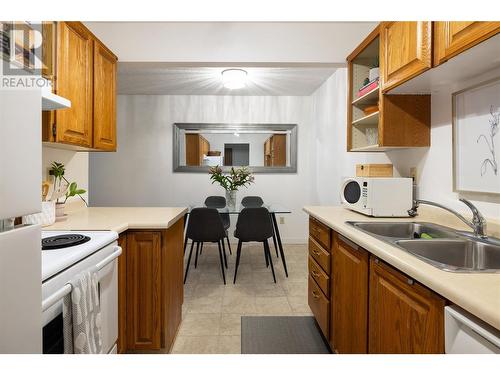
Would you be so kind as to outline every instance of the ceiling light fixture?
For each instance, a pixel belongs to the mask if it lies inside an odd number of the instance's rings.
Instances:
[[[242,69],[227,69],[221,72],[222,77],[223,87],[230,89],[239,89],[245,87],[247,83],[247,78],[248,72]]]

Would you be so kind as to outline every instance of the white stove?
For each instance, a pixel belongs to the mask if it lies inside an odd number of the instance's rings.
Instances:
[[[42,231],[42,252],[42,297],[43,353],[60,353],[63,347],[62,300],[64,296],[71,292],[71,285],[68,283],[80,273],[92,268],[97,268],[99,281],[99,294],[101,313],[101,326],[103,338],[103,352],[108,353],[115,353],[118,333],[118,275],[117,258],[123,250],[117,245],[118,233],[111,231]],[[76,241],[75,245],[69,244]],[[43,249],[47,246],[51,249]]]
[[[80,234],[91,239],[84,243],[78,245],[56,249],[42,250],[42,282],[73,265],[90,255],[100,250],[106,246],[114,242],[118,239],[118,234],[113,231],[42,231],[42,239],[55,236]]]

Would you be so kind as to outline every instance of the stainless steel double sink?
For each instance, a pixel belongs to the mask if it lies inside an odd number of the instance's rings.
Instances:
[[[500,272],[500,240],[490,237],[485,239],[474,237],[470,233],[458,231],[454,229],[431,223],[419,222],[362,222],[348,221],[346,223],[387,243],[394,245],[428,263],[442,270],[454,272],[475,273],[495,273]]]

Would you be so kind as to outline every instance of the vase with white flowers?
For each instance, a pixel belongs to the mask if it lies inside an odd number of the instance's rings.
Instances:
[[[254,182],[254,177],[248,168],[244,167],[236,169],[232,166],[228,174],[224,174],[220,166],[210,167],[209,173],[212,184],[216,182],[218,183],[225,189],[226,201],[227,206],[231,207],[235,207],[236,203],[236,195],[239,188],[248,186]]]

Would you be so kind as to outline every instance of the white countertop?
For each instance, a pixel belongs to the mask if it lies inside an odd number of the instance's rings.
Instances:
[[[110,230],[120,233],[130,229],[167,229],[180,219],[187,211],[187,207],[83,207],[80,206],[76,207],[67,207],[66,212],[68,215],[67,221],[57,222],[42,229],[44,230]]]
[[[500,273],[493,274],[479,273],[454,273],[441,270],[426,263],[406,252],[392,245],[388,244],[345,223],[347,221],[427,221],[459,229],[470,229],[457,220],[447,214],[440,216],[433,210],[422,211],[418,217],[401,219],[385,218],[371,218],[337,206],[305,206],[304,211],[361,246],[368,251],[421,283],[496,328],[500,330]]]

